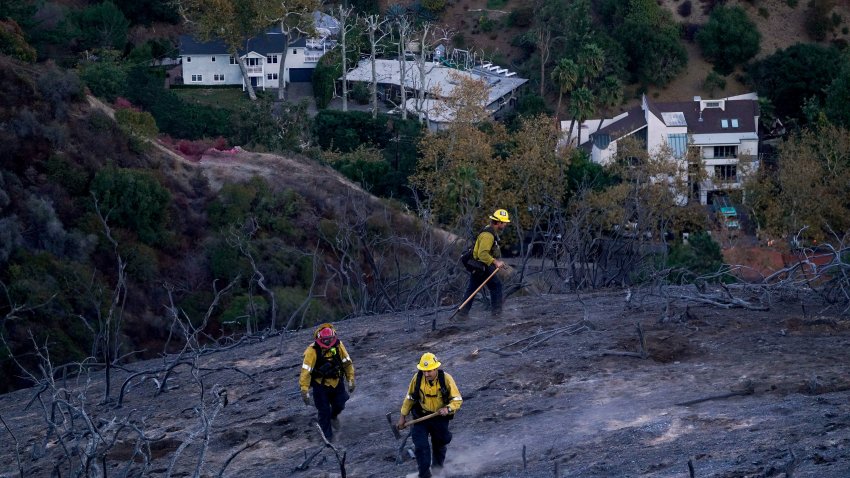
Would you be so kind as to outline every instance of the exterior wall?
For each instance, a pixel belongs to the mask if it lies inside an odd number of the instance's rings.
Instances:
[[[183,76],[185,85],[243,85],[241,72],[237,63],[231,65],[229,61],[230,56],[226,54],[216,55],[187,55],[181,56],[183,67]],[[319,59],[325,53],[318,42],[319,48],[290,47],[287,55],[284,76],[285,81],[289,83],[289,68],[304,68],[315,69]],[[249,71],[249,76],[257,76],[259,80],[258,87],[265,88],[278,88],[281,80],[273,77],[279,74],[279,63],[268,63],[265,56],[252,52],[245,56],[261,58],[261,65],[255,72]],[[217,75],[224,75],[224,81],[217,81],[213,78]],[[202,81],[192,81],[193,75],[201,75]],[[269,56],[276,54],[279,62],[281,58],[282,52],[269,54]],[[308,40],[308,44],[317,45],[317,43]],[[271,73],[272,79],[268,78]]]
[[[242,84],[242,76],[238,64],[231,65],[229,61],[230,56],[225,54],[223,55],[187,55],[181,57],[183,72],[184,85],[238,85]],[[224,81],[214,81],[214,74],[224,75]],[[192,81],[193,75],[201,75],[202,81]],[[215,57],[215,61],[211,60]]]

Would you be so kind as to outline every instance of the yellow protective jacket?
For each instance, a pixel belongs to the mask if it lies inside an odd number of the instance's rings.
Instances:
[[[498,240],[492,228],[488,226],[477,237],[473,251],[473,258],[489,266],[494,262],[494,260],[501,257],[501,253]]]
[[[440,391],[440,384],[437,378],[430,382],[423,376],[420,387],[420,392],[419,396],[421,408],[426,414],[434,412],[445,406],[443,401],[443,397]],[[444,371],[445,385],[449,392],[449,412],[453,414],[460,409],[463,400],[461,395],[452,376]],[[401,408],[401,415],[405,416],[409,414],[415,403],[414,398],[414,391],[416,383],[416,375],[415,373],[408,387],[408,391]]]
[[[316,347],[312,344],[305,349],[299,381],[300,391],[307,391],[311,385],[312,374],[317,361]],[[353,382],[355,378],[355,370],[350,357],[346,349],[341,340],[332,347],[328,349],[322,349],[323,355],[332,360],[334,353],[339,354],[341,359],[344,376],[349,383]],[[338,378],[317,378],[312,380],[315,383],[331,387],[336,387],[339,382]]]

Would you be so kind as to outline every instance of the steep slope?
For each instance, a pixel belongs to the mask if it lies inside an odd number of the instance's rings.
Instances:
[[[494,322],[479,305],[467,321],[445,323],[449,310],[354,318],[337,325],[356,365],[359,386],[346,407],[336,445],[345,452],[347,477],[404,476],[415,471],[413,460],[395,463],[400,443],[393,438],[384,415],[391,411],[395,419],[419,354],[432,350],[457,380],[465,403],[451,426],[454,436],[448,455],[446,477],[568,476],[595,477],[686,477],[689,460],[699,477],[784,476],[838,478],[850,475],[849,379],[844,369],[850,343],[850,321],[802,314],[790,303],[777,303],[774,312],[755,312],[697,307],[664,309],[666,302],[638,293],[626,304],[620,291],[580,296],[528,296],[509,300],[504,318]],[[187,476],[197,469],[202,442],[200,413],[212,420],[200,476],[224,476],[255,477],[278,476],[333,476],[340,471],[332,451],[323,447],[314,424],[315,410],[304,407],[296,393],[302,351],[310,342],[310,330],[293,334],[266,338],[199,357],[196,378],[189,373],[189,364],[175,368],[162,395],[154,393],[164,374],[137,377],[130,381],[122,408],[101,404],[99,375],[68,381],[71,403],[85,389],[85,414],[96,423],[120,422],[129,415],[149,440],[152,477],[166,474],[178,449],[182,453],[173,465],[173,475]],[[79,419],[59,425],[66,432],[61,443],[51,434],[46,441],[46,454],[30,461],[30,449],[38,450],[48,431],[39,406],[26,407],[37,390],[23,390],[0,397],[1,414],[18,442],[27,476],[48,476],[54,464],[65,471],[69,463],[58,460],[77,438],[69,430],[85,428]],[[106,455],[106,467],[119,473],[132,457],[140,435],[126,428]],[[14,440],[3,439],[0,451],[0,476],[16,473]],[[647,341],[647,359],[617,353],[639,350],[635,324],[640,322]],[[162,370],[163,360],[134,364],[133,370]],[[219,396],[227,396],[227,405],[214,415]],[[295,470],[317,451],[305,472]],[[205,407],[201,407],[201,381],[206,389]],[[136,454],[134,468],[140,471],[144,460]],[[50,411],[49,390],[40,395]],[[435,312],[439,318],[436,331],[430,331]]]

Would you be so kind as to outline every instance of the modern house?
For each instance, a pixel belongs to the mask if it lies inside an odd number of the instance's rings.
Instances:
[[[644,144],[650,154],[656,154],[666,149],[672,156],[672,160],[682,162],[681,171],[688,171],[686,154],[691,150],[692,156],[700,159],[705,169],[704,180],[691,182],[692,197],[698,196],[701,204],[711,203],[714,195],[724,195],[728,190],[741,188],[744,174],[758,167],[759,128],[759,114],[758,98],[755,92],[721,99],[704,99],[694,96],[693,101],[675,102],[652,102],[644,94],[641,105],[610,119],[597,119],[584,121],[580,132],[574,130],[569,140],[574,144],[580,140],[579,146],[590,153],[592,161],[605,165],[615,157],[618,141],[630,136],[637,138]],[[563,121],[560,126],[565,133],[570,130],[570,121]]]
[[[402,81],[399,61],[394,59],[375,59],[375,66],[379,98],[399,104],[401,99],[401,87],[403,82],[407,95],[405,105],[398,105],[407,109],[409,113],[427,118],[429,129],[434,130],[445,129],[454,119],[453,114],[440,98],[451,97],[461,78],[485,81],[488,87],[488,96],[486,107],[493,119],[499,120],[515,106],[521,87],[529,80],[517,77],[515,73],[492,65],[486,63],[467,69],[454,68],[441,62],[424,61],[425,80],[423,85],[419,62],[407,60],[404,82]],[[357,67],[347,73],[344,78],[351,83],[360,82],[370,84],[372,80],[372,60],[366,59],[360,61]],[[424,90],[425,94],[425,101],[420,100],[415,97],[417,93]]]
[[[262,88],[278,88],[281,83],[279,63],[283,57],[283,47],[285,36],[276,25],[264,33],[248,40],[245,48],[239,48],[238,53],[245,63],[248,79],[244,79],[236,59],[228,53],[228,48],[222,40],[214,39],[204,42],[190,35],[181,35],[179,47],[183,73],[183,83],[189,85],[241,85],[245,86],[248,80],[252,86]],[[334,18],[319,12],[314,12],[314,20],[322,37],[318,38],[299,39],[289,44],[283,78],[284,82],[309,82],[312,78],[312,73],[321,57],[335,46],[336,42],[330,38],[335,34],[334,25],[339,25]]]

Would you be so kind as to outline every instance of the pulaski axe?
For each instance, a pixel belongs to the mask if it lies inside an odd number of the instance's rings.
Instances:
[[[392,420],[391,416],[392,412],[388,412],[386,415],[386,418],[394,435],[396,439],[402,439],[401,434],[399,429],[396,425]],[[439,412],[437,411],[419,418],[406,422],[404,429],[412,425],[429,419],[439,415]]]
[[[446,320],[449,321],[456,316],[467,303],[471,301],[486,284],[499,272],[500,268],[497,267],[487,278],[486,280],[482,282],[474,292],[467,297],[465,301],[460,304],[455,310]],[[437,319],[436,314],[432,321],[432,325],[431,330],[434,331],[436,330],[436,323]]]

